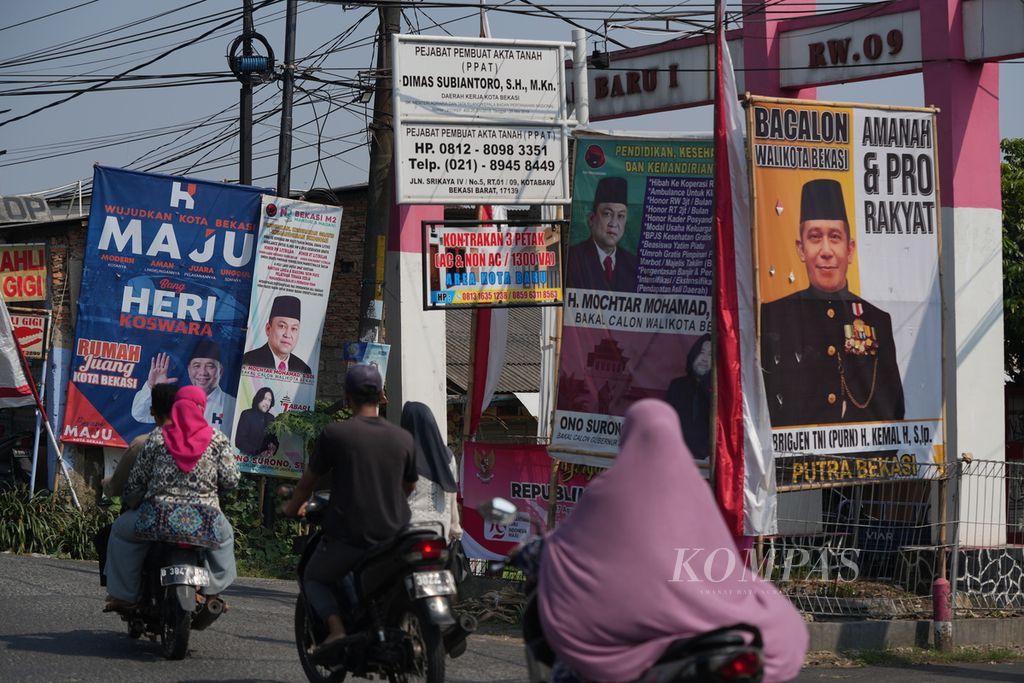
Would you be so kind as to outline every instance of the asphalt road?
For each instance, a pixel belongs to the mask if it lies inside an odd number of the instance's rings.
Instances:
[[[2,554],[0,563],[0,681],[39,682],[63,681],[148,682],[183,681],[198,683],[217,681],[304,682],[292,637],[292,618],[296,588],[292,581],[241,579],[225,594],[231,608],[214,626],[191,636],[189,657],[181,661],[166,661],[160,656],[158,642],[129,639],[118,616],[101,613],[106,590],[99,586],[95,563]],[[937,665],[908,669],[869,667],[856,669],[808,668],[797,680],[801,682],[818,681],[885,682],[1024,681],[1024,664],[959,665]],[[516,637],[499,635],[473,635],[467,654],[449,663],[447,680],[453,683],[517,683],[525,679],[521,642]]]

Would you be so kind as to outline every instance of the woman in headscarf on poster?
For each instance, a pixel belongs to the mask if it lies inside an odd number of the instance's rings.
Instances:
[[[666,400],[677,412],[685,443],[694,457],[701,460],[710,460],[711,372],[711,334],[705,334],[698,338],[687,354],[686,375],[671,380],[666,395]]]
[[[403,408],[400,421],[401,427],[412,434],[415,446],[417,469],[419,480],[409,502],[412,514],[411,523],[416,524],[435,522],[443,527],[442,535],[449,543],[461,539],[462,531],[456,498],[458,489],[456,464],[453,454],[445,444],[435,419],[428,406],[419,402],[409,401]]]
[[[186,386],[178,390],[171,411],[171,419],[149,436],[129,475],[126,490],[144,489],[145,495],[140,508],[122,513],[114,523],[108,546],[108,559],[106,567],[108,598],[104,611],[119,611],[131,609],[139,597],[142,568],[150,541],[182,542],[207,547],[211,582],[203,591],[208,598],[220,593],[230,585],[237,575],[233,549],[233,529],[220,509],[218,492],[235,488],[239,481],[239,472],[230,442],[222,432],[211,427],[205,417],[207,395],[200,387]]]
[[[257,455],[264,443],[266,427],[276,418],[269,411],[275,406],[275,397],[273,391],[268,387],[264,387],[256,391],[253,399],[251,408],[245,410],[240,414],[235,433],[235,444],[239,450],[249,455]]]
[[[800,614],[773,585],[753,575],[745,565],[711,494],[682,438],[676,413],[665,403],[654,398],[637,402],[626,412],[620,451],[611,468],[593,481],[571,515],[543,540],[539,553],[538,602],[540,619],[547,639],[560,660],[556,670],[565,681],[565,669],[585,680],[613,683],[635,680],[657,661],[671,642],[742,622],[759,628],[763,637],[764,683],[790,680],[799,674],[808,643],[808,631]]]

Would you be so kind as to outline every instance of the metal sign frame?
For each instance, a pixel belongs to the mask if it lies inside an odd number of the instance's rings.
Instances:
[[[472,38],[395,34],[392,38],[393,87],[392,93],[397,204],[471,204],[520,205],[569,204],[571,200],[569,191],[568,136],[575,123],[567,114],[565,61],[567,47],[573,46],[573,42]],[[471,49],[554,50],[557,56],[557,68],[550,73],[557,95],[557,106],[553,108],[550,116],[501,115],[481,106],[482,114],[445,111],[441,102],[419,100],[414,103],[401,86],[407,70],[399,56],[401,49],[412,44],[423,44]],[[448,196],[438,194],[439,184],[422,184],[423,192],[413,189],[411,169],[406,168],[409,155],[402,128],[413,125],[450,127],[464,131],[473,131],[472,140],[482,131],[488,136],[503,130],[517,145],[538,150],[533,154],[507,154],[501,140],[491,147],[501,150],[496,158],[480,160],[488,155],[484,149],[489,143],[467,143],[463,139],[442,141],[435,137],[438,148],[425,153],[449,156],[442,164],[434,159],[419,160],[421,170],[446,173],[465,172],[476,176],[488,168],[503,176],[486,179],[500,182],[478,184],[469,192]],[[549,159],[538,159],[542,145],[532,145],[533,138],[547,139],[549,135],[558,137],[555,186],[535,186],[521,180],[529,180],[530,169],[546,171]],[[432,107],[442,110],[439,114],[422,113]],[[521,144],[517,136],[527,135],[527,139]],[[530,187],[546,188],[529,192]],[[488,193],[490,186],[497,191]]]
[[[421,281],[423,285],[423,310],[428,311],[435,311],[489,308],[509,308],[554,306],[559,307],[563,305],[564,288],[563,284],[564,272],[562,238],[568,232],[569,221],[558,219],[547,219],[543,220],[461,220],[421,221],[422,252],[421,257]],[[433,229],[439,227],[470,228],[493,227],[499,228],[534,227],[543,228],[551,226],[558,239],[553,247],[557,257],[556,267],[558,271],[559,281],[559,288],[562,292],[557,301],[544,302],[524,301],[520,303],[491,303],[448,305],[431,304],[429,283],[430,269],[430,234]]]

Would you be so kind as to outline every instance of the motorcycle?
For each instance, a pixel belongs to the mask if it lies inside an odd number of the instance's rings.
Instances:
[[[637,678],[633,683],[760,683],[763,675],[762,647],[763,643],[759,628],[746,624],[737,624],[671,642],[657,661]],[[506,559],[526,575],[527,601],[522,620],[529,683],[548,683],[557,656],[546,638],[539,614],[535,566],[517,550]],[[484,519],[492,524],[509,525],[515,522],[519,514],[515,504],[501,498],[495,498],[481,505],[478,509]],[[534,538],[528,541],[539,539],[539,529],[533,528]]]
[[[329,492],[317,492],[306,505],[305,519],[316,528],[305,542],[298,569],[300,592],[296,603],[294,624],[297,649],[303,672],[312,683],[341,682],[348,673],[360,677],[377,676],[392,683],[443,683],[445,676],[445,655],[456,657],[466,649],[466,637],[475,629],[475,620],[469,615],[454,616],[449,598],[457,592],[452,572],[444,568],[448,554],[444,540],[434,526],[410,526],[394,539],[371,548],[348,576],[339,578],[335,596],[341,609],[347,637],[327,653],[316,651],[328,633],[327,626],[311,607],[307,599],[303,578],[305,568],[322,534],[320,527],[329,501]]]
[[[0,439],[0,490],[16,488],[21,486],[28,487],[31,480],[32,457],[31,452],[33,432],[23,431]]]
[[[190,632],[203,630],[212,624],[225,610],[225,603],[217,596],[203,596],[202,589],[210,583],[210,574],[205,565],[206,548],[180,543],[153,542],[148,550],[142,573],[142,595],[135,607],[118,613],[127,625],[129,637],[136,639],[144,635],[155,641],[159,636],[163,657],[179,661],[187,655]]]

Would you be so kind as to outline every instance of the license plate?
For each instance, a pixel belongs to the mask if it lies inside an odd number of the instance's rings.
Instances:
[[[411,575],[406,581],[410,596],[415,599],[445,595],[451,595],[456,593],[456,586],[452,573],[446,569],[440,571],[418,572]]]
[[[160,573],[161,586],[171,585],[209,586],[210,582],[210,573],[203,567],[188,565],[173,565],[161,568]]]

